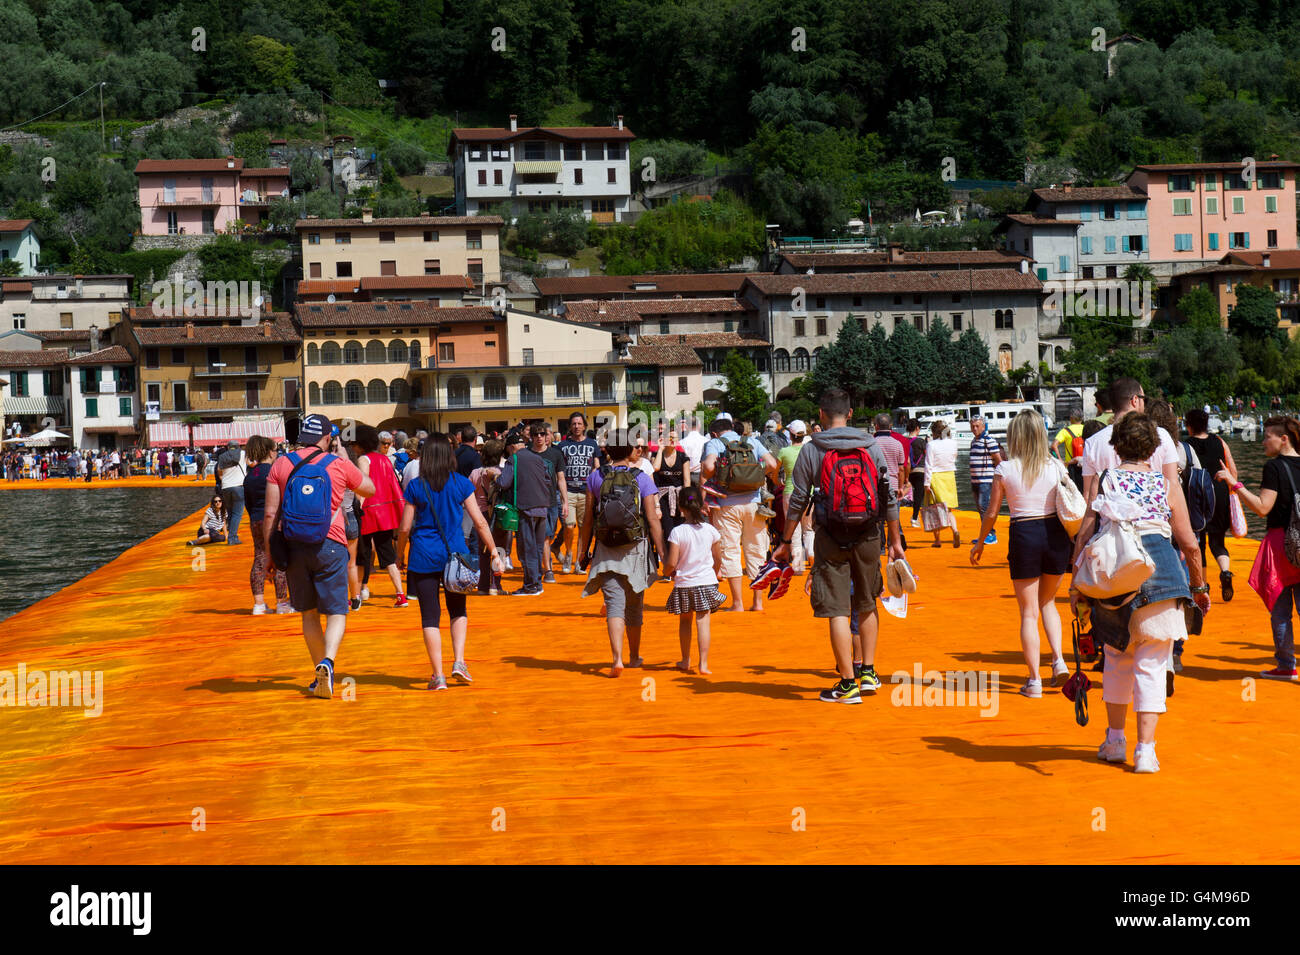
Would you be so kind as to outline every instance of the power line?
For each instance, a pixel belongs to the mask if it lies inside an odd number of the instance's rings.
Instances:
[[[15,130],[59,111],[89,93],[99,88],[101,83],[97,82],[62,104],[46,112],[19,123],[10,126],[0,127],[0,131],[6,131]]]

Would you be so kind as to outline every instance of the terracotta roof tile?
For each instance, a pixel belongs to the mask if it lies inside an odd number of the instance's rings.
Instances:
[[[235,157],[230,158],[204,159],[179,159],[171,160],[143,159],[138,162],[134,170],[137,175],[152,173],[179,172],[226,172],[237,174],[243,171],[243,159]],[[233,162],[233,166],[228,166],[228,162]]]
[[[732,314],[752,311],[747,305],[733,298],[683,298],[671,299],[570,300],[564,303],[564,318],[571,321],[593,324],[638,324],[649,316],[668,315],[711,314],[719,313]]]
[[[1033,195],[1043,202],[1058,203],[1066,202],[1113,201],[1146,201],[1146,195],[1125,185],[1113,187],[1073,187],[1069,189],[1059,188],[1054,189],[1042,188],[1034,190]]]
[[[707,333],[672,335],[643,335],[638,337],[638,344],[657,346],[682,344],[694,348],[717,348],[766,346],[770,342],[758,335],[750,335],[734,332]]]
[[[1026,213],[1005,214],[1003,225],[1008,221],[1023,225],[1034,227],[1063,226],[1077,226],[1082,224],[1082,220],[1076,219],[1048,218]]]
[[[452,130],[452,141],[474,142],[479,141],[485,142],[508,141],[535,137],[539,134],[567,140],[630,140],[636,137],[626,125],[622,130],[613,125],[601,127],[521,127],[512,132],[509,128],[484,127],[464,128],[456,128]]]
[[[157,327],[135,326],[132,331],[142,346],[158,346],[200,344],[253,344],[266,343],[281,344],[302,342],[301,335],[286,315],[278,314],[275,322],[270,324],[271,332],[268,336],[263,330],[263,325],[231,326],[196,325],[193,329],[193,337],[188,337],[188,327]]]
[[[629,347],[629,362],[636,364],[643,364],[664,367],[702,367],[703,363],[693,347],[688,344],[675,344],[657,345],[637,344]]]
[[[74,365],[127,364],[135,364],[134,360],[125,347],[118,345],[113,345],[87,354],[75,355],[68,358],[67,363]]]
[[[33,219],[19,219],[15,220],[0,220],[0,232],[21,232],[33,223]]]
[[[368,302],[303,304],[296,305],[297,322],[304,328],[409,326],[430,325],[454,322],[491,322],[501,320],[488,306],[454,307],[439,307],[436,303],[416,301],[381,303]]]
[[[476,216],[458,216],[374,218],[368,223],[359,218],[315,219],[301,219],[296,221],[295,228],[300,231],[316,228],[336,228],[369,229],[379,227],[411,227],[430,228],[460,226],[504,226],[504,219],[495,215],[480,215]]]
[[[65,349],[50,349],[48,350],[30,350],[0,351],[0,368],[46,367],[65,363],[69,357],[69,352]]]
[[[682,273],[614,276],[602,275],[579,277],[538,278],[534,280],[540,294],[546,296],[579,295],[586,297],[601,295],[633,294],[637,295],[692,292],[735,293],[752,273],[725,272],[721,273]],[[637,289],[637,285],[649,287]]]
[[[378,276],[364,277],[360,279],[361,290],[424,289],[473,290],[476,286],[466,275],[443,275],[399,276]]]
[[[1018,266],[1018,261],[1029,256],[1003,250],[967,250],[931,252],[903,250],[901,259],[892,264],[902,267],[921,268],[939,266],[1003,265]],[[887,251],[853,253],[837,252],[815,253],[782,253],[782,258],[796,269],[884,267],[890,265]]]
[[[1262,269],[1264,256],[1268,255],[1270,262],[1270,270],[1287,269],[1295,269],[1300,268],[1300,250],[1280,250],[1266,251],[1248,251],[1232,252],[1222,260],[1223,264],[1231,264],[1238,263],[1249,266]]]
[[[811,275],[764,275],[752,277],[748,282],[765,295],[790,295],[797,286],[810,294],[933,293],[979,291],[1016,291],[1039,292],[1042,284],[1035,275],[1014,269],[980,269],[950,269],[934,272],[916,271],[856,273],[826,273]]]

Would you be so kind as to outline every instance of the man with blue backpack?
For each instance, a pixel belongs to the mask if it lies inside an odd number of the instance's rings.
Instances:
[[[315,667],[315,680],[307,689],[319,698],[332,698],[335,660],[344,635],[348,605],[348,554],[346,528],[341,506],[345,490],[353,490],[358,497],[371,497],[376,485],[349,461],[327,452],[334,427],[325,415],[310,414],[301,423],[297,450],[276,458],[266,484],[264,530],[272,563],[287,574],[291,604],[301,612],[303,634]],[[327,621],[322,631],[320,617],[323,613]]]

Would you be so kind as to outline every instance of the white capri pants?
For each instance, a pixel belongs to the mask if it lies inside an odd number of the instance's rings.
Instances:
[[[1125,652],[1121,653],[1106,645],[1102,698],[1104,702],[1131,705],[1136,712],[1166,713],[1166,672],[1172,665],[1173,641],[1168,639],[1154,639],[1133,636]]]
[[[769,539],[766,520],[756,514],[757,503],[717,506],[712,509],[712,523],[721,536],[722,560],[719,576],[724,579],[740,578],[746,569],[750,575],[755,575],[766,559],[769,545]],[[744,560],[744,571],[741,562],[742,553]]]

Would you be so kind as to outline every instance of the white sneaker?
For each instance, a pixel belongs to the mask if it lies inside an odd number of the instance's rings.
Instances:
[[[1122,736],[1113,740],[1108,737],[1098,749],[1098,759],[1113,763],[1120,763],[1126,761],[1126,738]]]
[[[363,601],[367,601],[370,597],[370,593],[367,586],[363,586],[360,591],[359,598]]]
[[[1062,686],[1068,681],[1070,674],[1070,670],[1063,658],[1058,658],[1053,663],[1053,670],[1051,683],[1053,687],[1058,687]]]
[[[265,615],[268,610],[266,603],[255,603],[252,611],[252,615]]]
[[[1135,752],[1134,773],[1157,773],[1160,768],[1154,746],[1146,747],[1139,746]]]
[[[913,519],[910,523],[911,528],[918,528],[921,526],[919,520]]]
[[[287,601],[282,601],[277,604],[275,612],[280,615],[292,614],[297,612],[293,606]]]
[[[1041,680],[1028,681],[1023,685],[1019,691],[1020,695],[1030,698],[1038,699],[1042,697],[1042,684]]]

